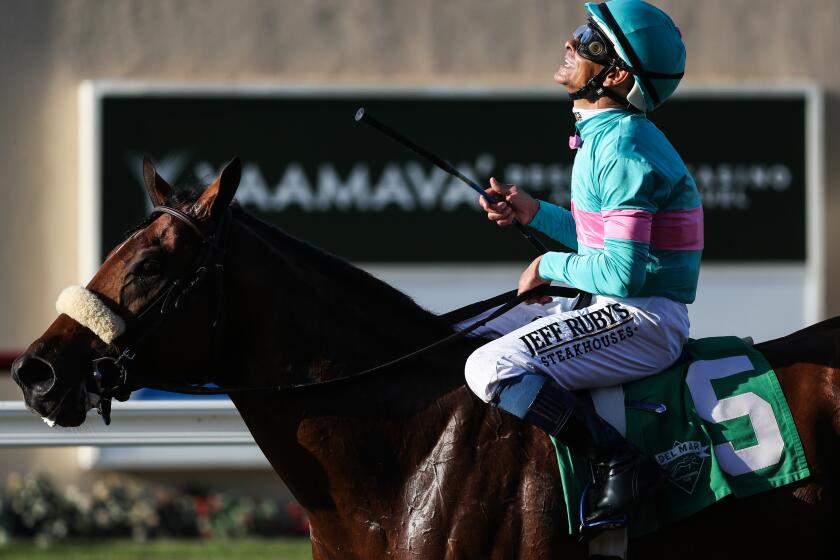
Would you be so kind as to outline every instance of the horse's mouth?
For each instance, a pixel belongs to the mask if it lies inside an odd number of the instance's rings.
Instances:
[[[29,409],[37,414],[41,415],[42,419],[51,427],[75,427],[81,425],[86,420],[88,410],[97,406],[94,401],[98,401],[98,395],[89,394],[83,383],[67,391],[58,401],[55,407],[47,414],[40,414],[34,406]]]

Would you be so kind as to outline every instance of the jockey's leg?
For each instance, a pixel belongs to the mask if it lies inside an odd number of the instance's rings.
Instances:
[[[627,521],[626,517],[642,497],[663,483],[665,475],[653,458],[643,454],[628,442],[588,404],[557,384],[554,380],[540,374],[526,374],[517,380],[504,385],[499,393],[497,406],[540,428],[574,451],[592,461],[597,480],[590,494],[593,499],[584,514],[582,531],[586,537],[599,530],[624,526]]]
[[[659,298],[637,298],[619,301],[597,296],[591,306],[580,311],[567,311],[541,318],[479,348],[466,362],[467,383],[479,397],[532,423],[593,462],[599,482],[592,490],[593,504],[584,521],[590,524],[621,517],[628,512],[644,492],[660,483],[663,476],[657,464],[625,441],[612,426],[600,418],[591,406],[572,395],[571,390],[613,385],[650,375],[663,369],[678,357],[689,331],[685,306]]]

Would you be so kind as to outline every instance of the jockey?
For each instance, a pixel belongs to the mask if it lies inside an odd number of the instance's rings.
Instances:
[[[620,384],[661,372],[678,358],[690,332],[687,305],[695,299],[703,240],[703,214],[697,186],[674,147],[645,116],[668,98],[675,90],[684,72],[685,50],[679,30],[664,12],[642,0],[616,0],[584,4],[590,18],[565,42],[565,59],[553,78],[571,94],[577,133],[569,142],[577,151],[573,167],[571,211],[533,198],[515,186],[491,180],[488,192],[502,199],[496,204],[479,201],[491,220],[506,226],[516,219],[575,249],[574,253],[549,252],[534,260],[519,277],[519,293],[554,280],[593,294],[588,306],[577,309],[573,300],[540,297],[487,324],[478,334],[494,338],[470,356],[465,367],[467,385],[484,400],[537,426],[592,462],[595,480],[584,515],[582,531],[587,536],[600,529],[622,526],[642,495],[660,485],[666,477],[653,458],[642,454],[571,391]]]

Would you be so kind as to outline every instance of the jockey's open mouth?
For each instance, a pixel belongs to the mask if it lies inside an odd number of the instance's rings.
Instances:
[[[567,41],[565,48],[565,54],[563,62],[556,71],[554,75],[554,81],[561,84],[568,84],[577,70],[576,52],[572,45]]]

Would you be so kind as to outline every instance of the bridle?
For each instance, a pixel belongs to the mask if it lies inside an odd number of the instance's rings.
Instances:
[[[168,283],[149,305],[144,308],[112,344],[118,353],[118,357],[103,356],[92,361],[93,369],[87,381],[88,392],[100,396],[96,407],[106,424],[110,424],[111,399],[127,400],[133,390],[147,388],[191,395],[208,395],[254,393],[276,393],[331,387],[366,377],[451,343],[462,338],[528,299],[540,294],[579,298],[577,307],[588,306],[588,295],[573,288],[544,285],[517,295],[514,290],[454,312],[468,310],[474,314],[499,306],[494,312],[462,329],[417,350],[367,369],[331,379],[288,385],[250,386],[206,386],[207,381],[196,383],[167,383],[132,370],[132,364],[151,334],[170,316],[184,307],[184,303],[209,276],[214,280],[212,338],[213,365],[217,368],[223,363],[221,359],[224,323],[224,261],[227,239],[233,218],[231,209],[227,208],[210,234],[206,233],[198,221],[184,212],[168,206],[155,206],[149,218],[162,214],[167,214],[187,225],[202,241],[202,249],[184,274]]]
[[[131,370],[132,364],[140,350],[157,327],[174,313],[182,308],[191,295],[208,277],[212,277],[216,290],[213,300],[213,320],[210,326],[212,333],[211,352],[214,357],[213,364],[219,364],[224,324],[224,263],[227,236],[232,218],[229,208],[221,215],[214,230],[208,235],[196,219],[177,209],[161,205],[153,208],[150,218],[166,213],[184,224],[202,240],[202,249],[183,275],[169,281],[151,303],[144,308],[130,323],[125,333],[111,343],[118,353],[117,357],[103,356],[92,361],[93,369],[87,381],[88,392],[99,395],[97,407],[106,424],[110,423],[111,399],[126,400],[132,391],[142,388],[158,388],[169,391],[184,392],[192,386],[169,386]]]

